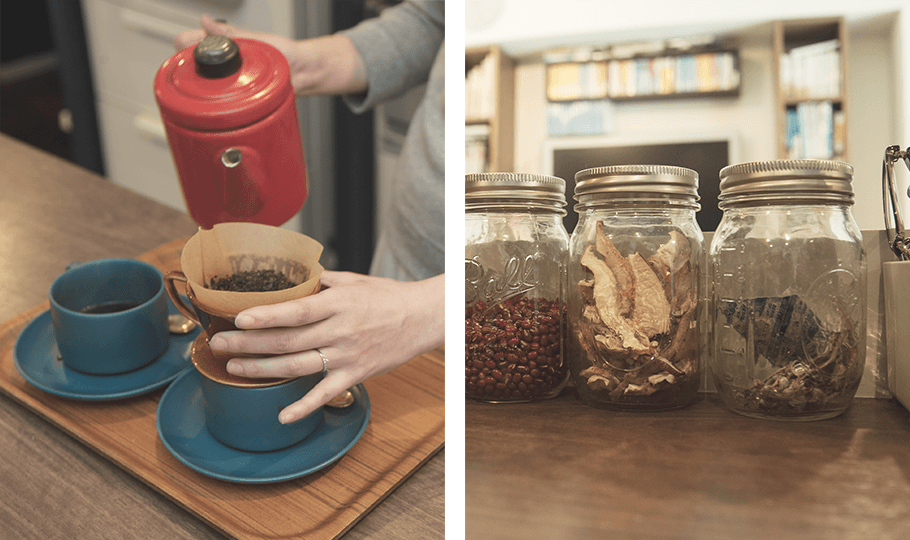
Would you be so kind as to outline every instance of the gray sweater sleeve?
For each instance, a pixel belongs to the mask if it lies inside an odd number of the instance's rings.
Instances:
[[[362,112],[380,103],[398,96],[413,87],[426,82],[438,50],[444,39],[444,20],[445,2],[441,0],[411,0],[384,10],[378,18],[368,20],[350,29],[340,32],[351,39],[364,62],[367,71],[368,89],[365,94],[345,96],[345,101],[354,112]]]

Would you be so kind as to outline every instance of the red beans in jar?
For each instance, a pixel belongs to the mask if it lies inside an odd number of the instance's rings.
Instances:
[[[554,396],[560,391],[568,376],[567,366],[563,360],[564,308],[560,300],[518,297],[509,299],[492,306],[479,302],[466,309],[465,336],[466,355],[465,366],[466,397],[484,401],[531,401]]]
[[[485,402],[526,402],[557,396],[568,379],[568,368],[564,353],[564,338],[568,332],[565,317],[565,283],[568,248],[568,236],[563,223],[565,201],[565,180],[556,177],[527,173],[492,172],[465,175],[465,370],[466,398]]]

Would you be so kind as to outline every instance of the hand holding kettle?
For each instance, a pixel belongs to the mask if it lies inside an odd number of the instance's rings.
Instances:
[[[247,38],[265,42],[279,50],[288,60],[291,71],[291,81],[295,94],[299,96],[314,95],[354,94],[365,91],[367,87],[367,77],[363,62],[349,38],[339,34],[298,41],[282,36],[260,32],[241,30],[228,24],[216,21],[204,14],[201,18],[202,29],[196,29],[183,32],[174,38],[174,45],[179,50],[198,43],[207,35],[217,34],[233,38]]]

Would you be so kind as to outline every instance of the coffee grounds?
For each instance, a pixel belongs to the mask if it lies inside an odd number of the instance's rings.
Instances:
[[[297,285],[283,274],[274,270],[257,270],[240,272],[224,278],[214,277],[210,280],[208,288],[221,291],[246,292],[267,292],[287,289]]]

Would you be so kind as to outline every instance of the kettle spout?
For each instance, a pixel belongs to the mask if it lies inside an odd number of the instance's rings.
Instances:
[[[228,212],[241,220],[252,217],[262,210],[264,203],[259,183],[264,173],[257,153],[249,148],[231,147],[223,151],[218,157],[218,161],[213,169],[216,191],[219,195],[221,205]]]

